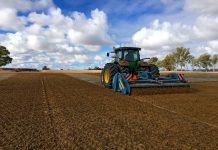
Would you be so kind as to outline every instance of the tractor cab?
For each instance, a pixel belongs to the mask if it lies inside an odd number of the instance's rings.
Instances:
[[[133,47],[120,47],[116,48],[113,48],[113,51],[110,53],[115,53],[115,55],[111,57],[116,59],[114,59],[114,63],[120,64],[119,65],[122,71],[123,72],[136,73],[138,70],[140,66],[140,62],[141,63],[139,51],[141,50],[141,48]],[[107,56],[109,56],[109,53],[107,53]]]
[[[130,70],[126,72],[136,73],[139,67],[140,63],[140,56],[139,52],[141,49],[142,48],[132,47],[120,47],[118,48],[114,48],[115,56],[115,62],[116,62],[123,68],[121,69],[125,69],[125,73],[128,68]]]
[[[116,55],[116,58],[119,60],[121,60],[130,62],[135,61],[133,62],[137,61],[140,61],[140,57],[139,52],[141,49],[142,48],[130,47],[121,47],[119,48],[115,48],[114,51]]]

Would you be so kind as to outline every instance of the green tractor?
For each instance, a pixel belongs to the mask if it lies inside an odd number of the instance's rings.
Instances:
[[[144,58],[142,59],[141,60],[139,50],[140,52],[141,48],[133,47],[121,47],[117,48],[113,48],[113,51],[109,53],[107,53],[108,58],[110,54],[110,53],[114,53],[114,56],[111,57],[115,59],[110,63],[105,64],[101,74],[101,82],[105,87],[110,88],[111,88],[113,80],[114,75],[117,73],[126,74],[137,75],[139,71],[146,71],[150,73],[153,77],[157,77],[157,79],[160,75],[159,70],[157,66],[153,64],[149,64],[145,61],[143,60],[150,58]]]

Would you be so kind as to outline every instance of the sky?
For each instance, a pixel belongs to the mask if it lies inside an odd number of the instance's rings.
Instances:
[[[0,45],[7,47],[14,62],[4,67],[21,67],[36,68],[40,69],[44,66],[54,69],[85,69],[96,66],[103,67],[106,62],[111,61],[111,58],[106,58],[106,52],[111,51],[113,46],[117,47],[122,46],[134,46],[141,47],[141,57],[157,57],[162,60],[168,54],[175,50],[176,47],[182,46],[190,49],[191,54],[197,57],[203,53],[214,54],[218,54],[218,0],[121,0],[0,0]]]

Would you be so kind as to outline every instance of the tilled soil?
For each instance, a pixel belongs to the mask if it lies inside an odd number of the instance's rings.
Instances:
[[[185,75],[194,79],[191,82],[191,88],[132,88],[132,93],[131,97],[139,101],[151,104],[154,106],[179,115],[186,116],[195,120],[198,120],[203,123],[210,124],[213,126],[218,126],[218,83],[216,80],[218,80],[218,76],[216,73],[212,74],[200,74],[190,73]],[[89,76],[94,76],[98,77],[97,82],[100,78],[100,73],[94,74],[89,74]],[[211,76],[210,80],[208,80],[208,76]],[[199,79],[201,79],[200,81],[199,83]]]
[[[32,74],[19,74],[8,79],[0,81],[0,149],[132,149],[217,149],[218,139],[218,131],[217,127],[208,125],[188,117],[177,114],[158,108],[151,104],[137,100],[132,97],[123,95],[90,83],[60,74],[46,74],[34,73]]]
[[[217,94],[218,88],[218,82],[212,83],[214,82],[206,82],[204,83],[192,83],[190,89],[180,88],[157,89],[133,89],[132,96],[136,99],[140,101],[148,103],[159,106],[165,109],[172,111],[174,111],[180,115],[184,115],[197,120],[211,124],[213,126],[217,126],[218,128],[218,92]]]

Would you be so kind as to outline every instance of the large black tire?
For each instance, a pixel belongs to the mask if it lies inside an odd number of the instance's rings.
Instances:
[[[107,63],[104,67],[104,68],[101,73],[101,83],[105,86],[103,87],[110,88],[112,87],[113,78],[115,74],[119,72],[119,68],[117,64],[111,63]],[[105,74],[107,74],[108,72],[109,74],[108,79]]]
[[[149,64],[149,67],[150,73],[153,75],[151,76],[158,77],[160,76],[159,69],[156,65],[152,64]]]
[[[121,65],[120,70],[120,71],[122,74],[126,74],[130,72],[130,69],[127,67],[122,67]]]

